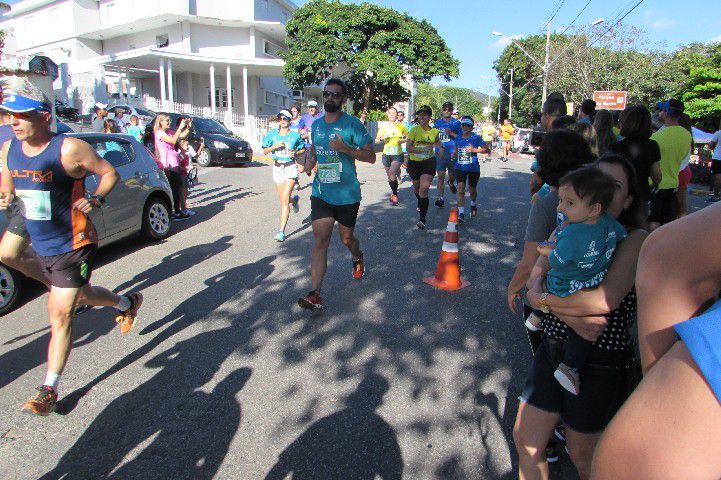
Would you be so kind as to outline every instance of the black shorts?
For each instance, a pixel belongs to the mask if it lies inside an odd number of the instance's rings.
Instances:
[[[382,157],[382,163],[384,167],[390,168],[392,164],[392,162],[396,162],[403,163],[404,161],[404,156],[403,154],[393,155],[389,155],[383,154]]]
[[[72,251],[53,256],[38,256],[40,263],[42,272],[49,281],[52,286],[62,288],[79,288],[89,283],[92,271],[92,264],[97,248],[97,244],[89,244]]]
[[[421,161],[409,160],[407,167],[407,171],[412,181],[420,180],[421,175],[428,175],[435,176],[436,172],[436,161],[435,157],[434,157]]]
[[[463,183],[475,188],[479,182],[480,176],[480,172],[468,172],[460,170],[456,168],[455,173],[456,183]]]
[[[676,193],[675,189],[664,189],[662,190],[656,190],[651,193],[650,200],[650,213],[648,219],[649,222],[655,222],[661,224],[666,224],[676,219]]]
[[[712,159],[711,164],[711,169],[713,174],[721,174],[721,160],[716,159]]]
[[[354,228],[357,219],[360,203],[349,204],[345,205],[334,205],[326,202],[320,198],[311,196],[311,218],[313,221],[326,218],[332,218],[340,224],[348,228]]]
[[[25,220],[22,212],[22,208],[18,202],[14,202],[7,208],[6,213],[8,220],[8,224],[6,230],[7,232],[12,233],[23,238],[27,238],[28,236],[25,224]]]
[[[564,424],[575,431],[589,434],[603,431],[629,395],[627,376],[624,368],[625,362],[625,353],[620,351],[605,351],[594,347],[580,371],[580,394],[576,396],[565,390],[554,377],[554,372],[564,356],[564,342],[557,342],[545,336],[536,352],[520,400],[545,411],[560,414]]]

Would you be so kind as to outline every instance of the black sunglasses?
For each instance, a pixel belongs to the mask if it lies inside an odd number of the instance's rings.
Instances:
[[[451,107],[443,107],[442,110],[445,111],[451,111],[454,109]]]
[[[333,92],[327,91],[323,91],[323,96],[324,98],[328,98],[339,99],[343,97],[343,93]]]
[[[282,115],[278,115],[277,119],[280,120],[285,120],[290,121],[291,119],[292,118]]]

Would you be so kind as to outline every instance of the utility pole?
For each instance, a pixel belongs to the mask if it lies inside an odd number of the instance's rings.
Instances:
[[[542,99],[542,103],[545,103],[547,96],[549,66],[550,46],[551,30],[551,26],[550,21],[547,25],[547,38],[545,52],[545,58],[543,70],[543,82]]]
[[[509,116],[508,114],[509,121],[512,117],[512,112],[513,90],[513,85],[514,69],[511,69],[510,74],[510,81],[509,88],[510,86],[509,95]]]

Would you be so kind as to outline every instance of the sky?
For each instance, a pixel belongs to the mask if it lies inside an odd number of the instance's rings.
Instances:
[[[447,83],[441,79],[432,83],[465,87],[496,95],[498,87],[493,63],[513,36],[523,36],[541,31],[550,15],[556,12],[551,24],[554,31],[562,31],[578,15],[574,26],[588,25],[600,18],[605,18],[608,22],[597,27],[603,31],[616,23],[611,21],[629,10],[639,0],[507,0],[503,2],[493,2],[480,0],[454,0],[450,1],[426,0],[371,0],[372,2],[406,12],[419,19],[424,18],[434,25],[460,63],[460,76]],[[721,11],[718,7],[718,0],[643,0],[623,21],[645,31],[647,41],[666,50],[672,50],[680,45],[697,42],[721,41]],[[492,36],[491,31],[502,32],[506,37]],[[308,0],[293,0],[300,7]],[[20,0],[4,0],[12,5]],[[362,0],[351,0],[358,4]],[[584,6],[585,10],[578,16]]]

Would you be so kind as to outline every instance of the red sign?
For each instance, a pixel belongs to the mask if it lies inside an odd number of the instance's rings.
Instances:
[[[623,110],[626,108],[627,100],[627,91],[594,91],[593,95],[593,99],[596,103],[596,110]]]

